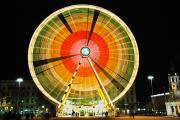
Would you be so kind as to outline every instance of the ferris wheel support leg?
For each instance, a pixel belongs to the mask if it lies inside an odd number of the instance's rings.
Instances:
[[[66,100],[69,95],[70,91],[72,87],[72,83],[75,77],[80,66],[82,62],[82,57],[72,77],[68,85],[62,98],[59,105],[58,106],[56,113],[56,116],[60,116],[58,114],[62,111]]]
[[[105,88],[104,87],[103,83],[102,82],[95,69],[89,57],[87,58],[90,64],[91,68],[92,68],[94,73],[97,80],[104,95],[108,104],[109,107],[110,105],[111,110],[115,111],[113,110],[115,110],[114,105],[113,105],[111,100]]]

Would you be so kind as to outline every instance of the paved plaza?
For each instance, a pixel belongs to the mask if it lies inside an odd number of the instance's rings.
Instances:
[[[130,116],[127,116],[123,117],[106,117],[108,118],[102,117],[69,117],[53,118],[46,119],[40,118],[35,118],[32,120],[179,120],[180,118],[176,117],[169,117],[165,116],[161,117],[154,116],[156,117],[152,116],[135,116],[135,117],[134,119],[129,117]],[[26,119],[21,119],[24,120]]]
[[[110,117],[106,118],[102,117],[96,117],[92,118],[94,117],[88,118],[83,117],[79,118],[52,118],[52,120],[179,120],[180,118],[170,117],[156,117],[142,116],[135,116],[135,118],[134,119],[129,117],[129,116],[125,117]]]
[[[180,120],[180,117],[176,117],[164,116],[135,116],[134,119],[132,117],[128,116],[112,117],[73,117],[69,116],[67,117],[52,117],[48,118],[40,117],[36,118],[38,117],[34,117],[34,118],[30,120]],[[8,116],[9,119],[4,118],[4,119],[0,117],[0,120],[14,120],[18,119],[12,116],[10,119]],[[25,116],[23,116],[21,120],[26,120]]]

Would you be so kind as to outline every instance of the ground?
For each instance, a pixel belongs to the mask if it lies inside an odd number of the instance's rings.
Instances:
[[[67,117],[55,118],[51,118],[48,120],[179,120],[180,118],[176,117],[169,117],[165,116],[161,117],[153,116],[135,116],[135,117],[134,119],[129,117],[130,116],[127,116],[123,117],[106,117],[108,118],[102,117]],[[35,119],[35,118],[32,120],[41,120],[41,118]]]

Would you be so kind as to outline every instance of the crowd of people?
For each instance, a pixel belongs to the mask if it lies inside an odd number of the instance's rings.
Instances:
[[[1,117],[5,120],[22,120],[23,117],[25,120],[32,120],[36,117],[38,116],[34,116],[36,115],[32,112],[26,112],[23,114],[19,112],[15,113],[11,112],[5,112]],[[44,118],[42,119],[48,120],[50,118],[50,114],[47,112],[43,113],[38,117]]]
[[[22,114],[23,113],[18,112],[14,114],[13,112],[6,112],[2,115],[4,116],[0,116],[1,119],[1,117],[5,120],[22,120],[22,118],[26,120],[32,120],[37,117],[33,112],[32,111],[30,112],[26,112]],[[43,118],[45,120],[49,120],[49,119],[52,115],[49,114],[51,113],[45,112],[43,113],[39,116],[38,117]],[[131,118],[133,118],[134,120],[135,115],[135,111],[131,110],[130,110],[129,114]],[[72,116],[77,116],[75,117],[79,116],[79,113],[76,113],[73,109],[72,114]],[[102,118],[103,116],[108,117],[108,113],[107,111],[102,113]],[[120,115],[119,111],[117,114],[117,117],[121,116]],[[95,117],[95,112],[94,115]]]
[[[23,116],[24,117],[25,117],[26,120],[29,120],[34,118],[35,116],[33,112],[29,113],[30,112],[27,112],[23,114],[19,112],[15,113],[11,112],[5,112],[2,117],[3,119],[8,120],[16,119],[17,120],[21,120]]]

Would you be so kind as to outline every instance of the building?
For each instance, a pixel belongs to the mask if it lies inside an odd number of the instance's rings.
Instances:
[[[117,101],[116,106],[117,107],[119,108],[120,112],[120,114],[125,114],[125,115],[130,113],[130,109],[131,110],[137,111],[137,104],[136,93],[135,84],[133,84],[126,94],[119,100]]]
[[[154,110],[154,112],[158,114],[162,114],[166,113],[166,115],[171,116],[180,116],[180,84],[179,75],[176,73],[170,73],[172,74],[168,74],[169,88],[169,92],[165,93],[158,94],[154,95],[151,96],[152,102],[152,106]]]
[[[180,116],[180,82],[179,75],[176,73],[172,73],[174,74],[168,74],[169,88],[170,95],[168,101],[164,104],[166,105],[167,115],[172,116]]]
[[[151,96],[152,102],[151,109],[152,107],[155,114],[156,115],[166,115],[166,109],[165,102],[167,102],[169,98],[170,94],[169,92],[165,92],[167,93],[163,93],[154,95]]]
[[[41,93],[32,80],[25,80],[19,84],[19,83],[14,80],[0,80],[0,111],[5,111],[3,112],[10,111],[15,111],[19,108],[22,113],[29,112],[34,112],[37,116],[44,112],[50,112],[55,113],[55,105],[47,98]],[[133,84],[129,90],[124,96],[124,97],[119,100],[116,104],[116,107],[118,107],[122,115],[123,114],[129,114],[129,113],[131,109],[136,110],[137,110],[137,105],[136,94],[135,85]]]
[[[37,116],[45,112],[54,111],[55,109],[55,105],[54,105],[41,93],[32,80],[25,80],[19,84],[14,80],[0,80],[0,111],[3,112],[13,111],[15,112],[18,110],[22,112],[23,113],[30,112],[34,112]]]

